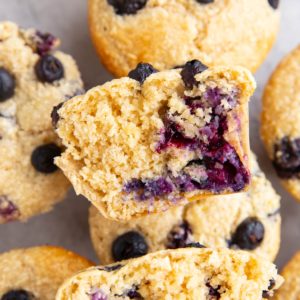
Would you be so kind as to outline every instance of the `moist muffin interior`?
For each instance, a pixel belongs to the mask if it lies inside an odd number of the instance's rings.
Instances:
[[[134,260],[121,262],[122,266],[113,271],[105,271],[102,267],[89,269],[78,274],[67,280],[58,292],[57,300],[78,299],[82,300],[95,299],[179,299],[192,299],[261,299],[273,296],[274,290],[280,286],[282,279],[278,276],[275,265],[245,252],[222,249],[214,250],[202,248],[187,248],[177,250],[157,252]]]
[[[220,67],[206,70],[200,68],[192,69],[188,64],[182,69],[159,72],[146,67],[148,73],[146,80],[140,73],[131,72],[131,76],[136,79],[126,77],[112,81],[88,91],[84,96],[76,97],[68,101],[54,113],[58,133],[66,147],[66,151],[55,161],[72,182],[77,192],[83,194],[107,215],[111,211],[108,217],[115,218],[122,214],[122,219],[126,219],[130,215],[144,214],[150,211],[161,211],[176,203],[185,201],[182,194],[192,196],[226,193],[242,191],[248,186],[250,179],[248,160],[249,149],[248,142],[248,110],[247,103],[255,85],[251,76],[245,69]],[[116,197],[122,201],[115,201]]]

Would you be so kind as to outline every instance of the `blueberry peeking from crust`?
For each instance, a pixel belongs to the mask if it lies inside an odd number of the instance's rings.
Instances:
[[[277,9],[279,6],[279,2],[281,1],[277,0],[268,0],[268,1],[270,5],[273,9]]]
[[[215,287],[217,288],[212,287],[210,283],[208,282],[207,281],[206,286],[207,286],[209,290],[208,292],[209,298],[207,299],[212,300],[216,300],[220,299],[221,296],[219,291],[220,287],[220,286]]]
[[[237,228],[234,234],[233,234],[230,246],[236,246],[240,249],[245,250],[253,250],[257,248],[262,242],[264,238],[265,228],[264,230],[264,225],[255,217],[250,217],[246,219],[237,227]]]
[[[195,79],[195,75],[199,73],[201,73],[207,69],[208,67],[201,63],[201,62],[197,60],[193,60],[188,62],[184,65],[184,66],[180,74],[181,74],[182,80],[183,80],[185,85],[188,89],[192,89],[195,84],[197,83]]]
[[[214,2],[214,0],[196,0],[198,3],[203,4],[209,4]]]
[[[21,289],[17,290],[13,290],[9,291],[2,296],[1,299],[2,300],[34,300],[35,298],[33,294]]]
[[[38,60],[35,66],[35,72],[38,79],[42,82],[52,83],[55,81],[62,79],[64,76],[64,68],[60,60],[55,57],[52,55],[44,55]]]
[[[121,15],[130,15],[135,14],[140,10],[146,6],[148,0],[107,0],[108,3],[112,6],[113,6],[116,13],[116,14]]]
[[[192,242],[194,243],[190,243],[185,246],[185,248],[206,248],[206,247],[198,242]]]
[[[182,224],[176,226],[171,230],[169,234],[168,234],[166,247],[169,249],[174,249],[187,247],[187,245],[189,245],[193,242],[192,239],[192,231],[188,222],[184,221]]]
[[[130,71],[128,75],[128,77],[129,77],[136,80],[140,82],[140,84],[144,84],[143,83],[146,79],[148,77],[152,74],[158,72],[151,64],[145,63],[139,63],[135,69]]]
[[[15,80],[13,76],[4,68],[1,67],[0,70],[0,102],[4,102],[6,100],[10,98],[14,95],[15,85]]]
[[[58,113],[58,110],[63,106],[64,102],[59,103],[58,105],[54,106],[52,111],[51,114],[52,125],[55,129],[60,117]]]
[[[99,268],[99,270],[103,270],[107,272],[112,272],[120,269],[124,266],[121,264],[115,264],[117,265],[106,266],[102,268]]]
[[[284,137],[274,145],[274,157],[273,164],[276,171],[279,177],[284,179],[288,179],[299,176],[300,170],[300,138],[292,139],[288,137]]]
[[[148,246],[146,242],[144,237],[139,233],[135,231],[130,231],[125,233],[120,236],[113,242],[112,249],[112,254],[115,261],[118,261],[142,256],[148,253]]]
[[[58,168],[57,167],[54,163],[54,159],[55,157],[60,155],[62,151],[60,147],[53,143],[48,143],[50,144],[45,144],[37,147],[33,152],[31,156],[31,162],[34,168],[38,171],[42,173],[51,173],[55,172]]]

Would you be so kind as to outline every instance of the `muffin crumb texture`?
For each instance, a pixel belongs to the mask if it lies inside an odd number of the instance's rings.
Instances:
[[[185,248],[186,249],[170,250],[157,252],[134,260],[122,261],[116,269],[106,270],[101,267],[90,268],[66,280],[57,293],[56,300],[82,300],[101,299],[105,300],[122,299],[193,299],[197,300],[216,299],[229,299],[236,300],[245,299],[250,300],[267,299],[273,295],[273,291],[279,287],[283,280],[277,273],[275,265],[246,252],[223,249]]]
[[[173,205],[182,204],[187,200],[193,200],[208,195],[244,191],[250,183],[250,174],[248,164],[249,147],[248,142],[248,101],[254,90],[255,84],[251,74],[243,68],[235,68],[219,67],[207,69],[193,61],[187,63],[183,68],[160,72],[148,67],[144,68],[139,65],[137,71],[142,69],[147,71],[146,79],[141,73],[132,71],[129,75],[140,79],[125,78],[117,79],[90,90],[85,95],[76,97],[68,101],[56,112],[59,116],[57,123],[57,131],[67,149],[55,162],[64,172],[73,184],[77,192],[85,196],[108,218],[124,220],[151,212],[163,211]]]

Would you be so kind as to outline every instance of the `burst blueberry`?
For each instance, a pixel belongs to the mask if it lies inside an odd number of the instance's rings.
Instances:
[[[63,106],[64,102],[59,103],[57,106],[54,106],[52,111],[51,114],[52,125],[55,129],[60,117],[58,113],[58,110]]]
[[[0,102],[6,101],[7,100],[13,96],[15,91],[15,80],[13,75],[4,68],[2,67],[0,67]]]
[[[42,82],[52,83],[55,81],[62,79],[64,76],[64,68],[60,60],[55,57],[52,55],[43,55],[37,62],[35,66],[35,72],[38,79]]]
[[[55,172],[58,168],[57,167],[54,163],[54,159],[55,157],[60,155],[61,153],[61,148],[55,144],[53,143],[48,143],[50,144],[45,144],[37,147],[33,152],[31,156],[31,162],[35,169],[40,172],[43,173],[51,173]]]
[[[144,237],[139,233],[135,231],[130,231],[125,233],[120,236],[113,242],[112,249],[112,254],[115,261],[125,260],[126,259],[139,257],[144,255],[147,254],[148,250],[148,246]]]

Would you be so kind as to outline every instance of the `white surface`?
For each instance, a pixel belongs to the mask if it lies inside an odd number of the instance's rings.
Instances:
[[[62,39],[62,49],[74,56],[81,70],[83,78],[88,88],[112,78],[100,64],[91,43],[88,32],[87,23],[86,0],[0,0],[0,21],[11,20],[16,22],[25,27],[34,27],[44,31],[51,32]],[[251,102],[251,147],[258,156],[260,164],[282,198],[282,213],[283,221],[281,250],[277,260],[279,267],[283,265],[295,251],[300,250],[300,205],[287,194],[280,185],[263,148],[259,136],[259,122],[261,94],[264,86],[271,72],[282,57],[296,46],[300,39],[299,33],[300,17],[300,0],[283,0],[281,4],[282,17],[281,30],[277,42],[268,58],[256,75],[258,86],[256,93]],[[19,247],[47,244],[64,246],[81,254],[93,260],[97,261],[90,242],[88,229],[87,216],[88,202],[82,197],[76,197],[73,192],[70,192],[68,199],[60,204],[50,213],[36,217],[24,224],[12,223],[0,226],[0,252]]]

